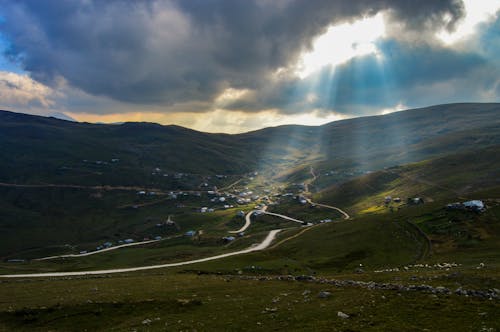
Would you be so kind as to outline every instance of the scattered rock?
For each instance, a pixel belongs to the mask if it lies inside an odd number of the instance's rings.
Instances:
[[[466,290],[461,287],[457,288],[454,292],[445,287],[439,286],[434,287],[434,286],[424,284],[416,285],[405,285],[398,283],[386,283],[370,281],[347,280],[329,279],[320,277],[304,276],[292,277],[294,276],[267,276],[263,277],[251,276],[241,276],[240,279],[247,280],[272,281],[274,280],[287,281],[292,281],[311,282],[330,285],[336,287],[343,287],[350,286],[363,288],[371,290],[389,290],[398,291],[398,296],[402,296],[400,292],[408,292],[415,291],[434,294],[445,295],[453,294],[461,296],[472,297],[491,300],[496,300],[500,299],[500,290],[496,288],[485,290]],[[305,290],[301,293],[304,297],[304,301],[309,301],[310,290]]]
[[[177,299],[176,301],[180,306],[197,305],[201,305],[202,303],[202,301],[198,299]]]
[[[319,298],[327,298],[331,296],[331,292],[325,291],[321,291],[318,295]]]
[[[337,316],[343,319],[346,319],[350,317],[349,315],[344,313],[340,311],[338,311]]]
[[[297,281],[314,281],[315,279],[315,277],[314,276],[306,275],[302,275],[300,276],[296,276],[295,279]]]

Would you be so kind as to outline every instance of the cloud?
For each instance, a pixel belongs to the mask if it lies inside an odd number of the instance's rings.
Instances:
[[[7,109],[19,106],[31,108],[50,108],[54,103],[53,98],[57,95],[55,91],[49,87],[35,81],[28,76],[4,71],[0,71],[0,107]]]
[[[201,131],[216,133],[220,132],[229,133],[237,133],[246,132],[272,126],[291,124],[316,125],[347,118],[345,115],[328,112],[324,114],[323,110],[314,110],[305,112],[298,114],[283,114],[279,110],[273,109],[250,113],[217,109],[213,111],[200,113],[180,112],[165,113],[163,112],[124,112],[107,114],[77,113],[67,112],[68,115],[80,121],[110,123],[116,123],[128,121],[143,121],[160,123],[165,124],[175,124]]]
[[[0,1],[1,7],[0,13],[6,21],[0,24],[0,32],[11,42],[7,55],[19,62],[32,78],[48,86],[54,87],[61,76],[70,86],[92,95],[138,105],[163,106],[166,113],[177,106],[193,104],[209,109],[219,95],[228,89],[255,91],[259,94],[254,99],[262,110],[289,103],[288,98],[296,87],[290,76],[279,80],[273,76],[279,68],[288,68],[297,62],[299,56],[311,47],[313,39],[325,31],[331,25],[384,11],[388,12],[391,19],[404,23],[404,28],[422,31],[426,29],[435,30],[444,26],[451,29],[464,13],[461,2],[453,0],[412,1],[364,0],[347,2],[342,0],[278,1],[260,0],[124,1],[57,1]],[[285,91],[284,95],[261,94],[270,80],[276,83],[271,91]],[[108,113],[108,108],[97,108],[93,112]]]
[[[255,90],[226,105],[228,109],[255,111],[265,107],[280,108],[283,113],[297,113],[316,108],[334,112],[358,116],[378,113],[382,110],[400,105],[411,107],[418,107],[441,103],[475,101],[493,102],[498,100],[500,93],[500,61],[496,55],[500,50],[500,17],[495,21],[483,25],[482,29],[467,42],[474,47],[450,47],[433,39],[416,43],[412,41],[387,37],[377,42],[378,53],[354,58],[335,67],[326,66],[314,74],[302,80],[298,79],[291,73],[283,72],[278,79],[270,80],[259,89]]]

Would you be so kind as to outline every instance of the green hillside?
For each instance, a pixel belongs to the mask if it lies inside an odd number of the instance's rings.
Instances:
[[[284,126],[235,135],[202,133],[176,126],[164,126],[148,123],[126,123],[119,125],[110,125],[79,123],[1,111],[0,116],[0,147],[2,161],[0,165],[0,182],[29,183],[62,183],[81,184],[158,185],[168,189],[170,181],[150,177],[157,167],[163,172],[178,172],[198,174],[240,174],[257,170],[275,173],[296,168],[307,163],[316,163],[321,168],[372,170],[460,151],[493,145],[500,143],[500,134],[499,104],[449,104],[373,117],[359,118],[335,122],[317,127],[295,126]]]
[[[332,186],[321,191],[315,195],[317,200],[341,206],[354,213],[375,211],[388,212],[391,206],[396,209],[404,205],[409,197],[421,197],[428,202],[452,200],[482,199],[497,198],[500,187],[500,146],[495,146],[488,148],[478,148],[473,151],[449,155],[444,157],[425,160],[415,163],[400,166],[396,166],[359,177],[353,180]],[[398,197],[403,201],[399,204],[393,203],[386,207],[384,201],[385,196]]]
[[[11,137],[7,144],[2,139],[2,157],[12,162],[3,164],[0,188],[0,274],[97,270],[179,262],[237,251],[258,243],[273,229],[281,229],[271,246],[264,250],[194,264],[136,272],[88,276],[0,278],[0,331],[64,331],[81,330],[104,331],[222,330],[379,331],[494,331],[500,329],[500,157],[497,105],[462,104],[398,113],[381,117],[348,120],[319,127],[286,126],[238,135],[216,135],[199,133],[180,128],[148,124],[104,125],[73,124],[50,119],[9,114],[16,119],[0,123],[2,138]],[[32,258],[94,250],[96,246],[129,238],[140,240],[162,235],[159,242],[82,256],[37,261]],[[270,211],[313,223],[312,227],[270,215],[252,217],[250,228],[230,241],[222,239],[245,223],[239,210],[246,212],[267,203]],[[197,159],[175,147],[179,135],[190,149],[226,149],[218,158]],[[446,209],[446,204],[480,198],[487,205],[484,212]],[[349,219],[320,203],[341,208],[350,215]],[[217,197],[207,192],[214,186],[221,188]],[[255,199],[239,204],[237,199],[257,195]],[[232,176],[212,176],[225,168]],[[180,163],[161,163],[166,155]],[[212,212],[200,213],[201,206],[216,208]],[[175,226],[164,226],[168,217],[173,216]],[[188,230],[202,231],[191,237],[184,235]],[[314,203],[300,202],[302,196],[310,197]],[[326,134],[319,141],[317,130]],[[175,199],[168,189],[175,187]],[[213,199],[224,196],[224,203]],[[237,174],[256,170],[260,173]],[[411,199],[422,198],[417,204]]]

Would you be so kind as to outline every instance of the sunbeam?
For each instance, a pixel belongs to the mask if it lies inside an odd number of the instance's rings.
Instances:
[[[314,42],[311,50],[303,55],[298,66],[298,75],[302,78],[306,77],[327,65],[335,66],[345,62],[355,57],[370,54],[377,54],[377,49],[374,42],[385,35],[385,27],[383,14],[380,13],[374,16],[361,19],[354,22],[332,26],[322,35],[317,38]]]

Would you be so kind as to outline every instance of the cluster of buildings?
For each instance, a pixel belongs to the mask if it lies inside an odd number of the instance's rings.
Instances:
[[[472,200],[470,201],[462,202],[458,202],[447,204],[446,207],[449,210],[466,210],[476,212],[482,212],[486,210],[486,207],[483,201],[479,200]]]
[[[98,251],[109,248],[113,247],[115,245],[112,241],[108,241],[103,243],[103,244],[96,247],[96,251]],[[131,244],[136,242],[135,240],[131,238],[127,238],[127,239],[120,240],[116,243],[119,245],[127,244]],[[162,236],[156,236],[152,238],[152,239],[158,241],[162,239]],[[79,252],[81,254],[85,254],[89,252],[85,250],[84,250]],[[144,238],[143,241],[150,241],[151,239],[149,238]]]
[[[424,199],[421,197],[410,197],[408,198],[407,199],[407,204],[410,205],[415,205],[422,204],[424,203]],[[394,197],[391,196],[386,196],[384,199],[384,203],[385,205],[389,205],[392,202],[397,203],[401,203],[402,201],[403,200],[399,197],[392,198]]]

